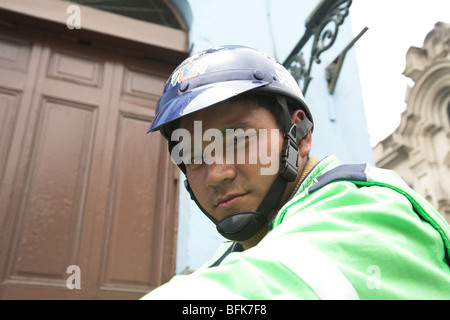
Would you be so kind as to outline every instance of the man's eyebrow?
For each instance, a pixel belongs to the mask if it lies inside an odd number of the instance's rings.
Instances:
[[[236,123],[226,127],[221,130],[222,134],[226,134],[226,130],[246,129],[253,127],[247,122],[246,121],[242,122]]]
[[[226,134],[226,130],[246,129],[252,128],[252,126],[249,122],[245,121],[242,122],[234,123],[227,126],[221,129],[217,128],[209,128],[218,130],[224,135]],[[190,133],[188,134],[194,135],[194,128],[190,129],[188,129],[186,130]]]

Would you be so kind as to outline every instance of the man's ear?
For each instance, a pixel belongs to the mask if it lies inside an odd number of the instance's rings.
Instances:
[[[297,144],[299,148],[299,154],[302,158],[306,156],[310,153],[311,149],[312,136],[310,131],[301,141]],[[302,120],[306,118],[306,115],[304,111],[300,109],[298,109],[293,112],[291,119],[292,123],[296,123],[298,125]]]

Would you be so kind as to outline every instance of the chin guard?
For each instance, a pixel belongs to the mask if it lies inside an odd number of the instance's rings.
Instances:
[[[263,228],[267,221],[267,217],[264,213],[256,212],[238,212],[226,217],[217,223],[216,226],[217,230],[221,235],[230,240],[239,241],[244,241],[249,239]]]

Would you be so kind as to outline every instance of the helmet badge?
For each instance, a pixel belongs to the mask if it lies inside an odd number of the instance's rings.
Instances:
[[[200,52],[187,59],[174,71],[172,75],[171,82],[172,86],[174,86],[178,83],[180,83],[186,80],[205,73],[208,66],[207,58],[205,60],[206,52]]]

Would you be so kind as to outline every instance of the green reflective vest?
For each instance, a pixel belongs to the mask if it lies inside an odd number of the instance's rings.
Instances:
[[[191,275],[177,275],[167,283],[145,295],[144,299],[450,299],[450,227],[443,218],[431,205],[415,192],[394,172],[362,165],[341,165],[333,155],[319,162],[305,178],[294,196],[285,204],[272,221],[270,232],[253,248],[240,252],[236,251],[237,243],[227,242],[222,245],[213,259]]]

